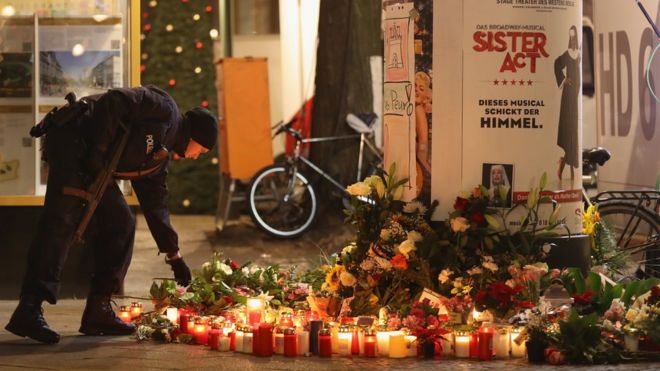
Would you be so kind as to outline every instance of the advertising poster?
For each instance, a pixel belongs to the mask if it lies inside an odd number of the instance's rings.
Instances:
[[[404,186],[404,199],[413,199],[418,195],[415,182],[416,176],[414,104],[414,89],[413,84],[415,76],[414,55],[414,20],[413,3],[403,3],[385,7],[384,32],[384,84],[383,109],[385,164],[385,169],[389,168],[389,164],[396,163],[398,178],[408,178],[408,182]]]
[[[622,2],[615,0],[594,0],[594,22],[596,26],[594,36],[594,63],[597,81],[596,89],[598,145],[607,148],[613,157],[599,170],[598,186],[600,190],[615,189],[624,189],[655,188],[660,180],[660,41],[634,1]],[[660,25],[660,0],[644,0],[642,3],[655,23]]]
[[[561,207],[561,215],[572,233],[581,232],[581,23],[582,13],[581,2],[576,0],[465,0],[447,7],[462,15],[462,23],[445,17],[450,23],[443,28],[458,27],[463,31],[460,43],[450,39],[442,39],[441,55],[447,55],[442,64],[454,59],[461,62],[460,78],[444,73],[442,86],[461,98],[449,98],[448,103],[457,102],[463,108],[460,112],[444,110],[452,115],[442,115],[436,120],[443,134],[458,141],[447,146],[434,142],[434,158],[459,164],[453,168],[445,164],[443,176],[460,179],[460,184],[453,182],[451,187],[440,187],[434,180],[433,197],[442,200],[434,217],[443,220],[452,209],[453,200],[462,191],[468,191],[482,183],[491,192],[492,206],[506,208],[525,201],[531,187],[537,186],[542,175],[547,174],[547,192]],[[515,229],[524,211],[519,207],[507,220],[508,226]],[[551,204],[544,204],[541,210],[541,225],[545,224],[552,210]]]

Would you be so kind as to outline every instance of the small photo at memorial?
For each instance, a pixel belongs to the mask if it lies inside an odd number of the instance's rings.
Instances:
[[[482,169],[482,184],[488,189],[489,197],[489,205],[494,207],[509,208],[512,206],[512,189],[514,170],[513,164],[496,164],[484,163]]]

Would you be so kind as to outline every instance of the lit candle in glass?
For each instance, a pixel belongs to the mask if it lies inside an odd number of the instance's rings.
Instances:
[[[469,357],[472,358],[478,358],[478,354],[479,350],[478,345],[478,331],[473,331],[470,336],[469,351]]]
[[[493,356],[493,346],[494,330],[490,323],[484,321],[484,323],[478,332],[478,358],[483,361],[491,360]]]
[[[131,316],[134,317],[138,317],[142,314],[143,310],[143,306],[142,303],[138,302],[133,302],[131,305]]]
[[[389,358],[406,358],[408,351],[406,345],[405,338],[404,334],[400,331],[394,331],[390,332],[389,343]]]
[[[357,327],[359,326],[353,326],[352,333],[351,351],[351,355],[360,355],[360,349],[361,345],[360,336],[359,334],[363,332]]]
[[[364,341],[363,345],[365,358],[366,357],[372,358],[376,357],[376,346],[377,342],[376,337],[376,331],[368,329],[364,332]]]
[[[195,333],[195,328],[196,318],[191,316],[188,320],[187,329],[188,334],[194,337]]]
[[[211,350],[219,350],[220,342],[220,338],[222,333],[219,327],[214,325],[208,332],[208,346],[209,344]]]
[[[293,317],[292,313],[286,312],[282,312],[284,313],[281,313],[279,326],[285,328],[289,328],[294,327],[294,324]]]
[[[262,313],[264,309],[264,301],[260,298],[248,298],[246,308],[247,306],[247,312],[248,324],[253,325],[258,325],[261,321]]]
[[[510,334],[508,326],[502,326],[494,328],[493,345],[493,350],[496,358],[500,359],[504,359],[509,358],[510,350]]]
[[[194,334],[195,342],[199,345],[207,345],[208,343],[208,331],[207,324],[202,320],[200,320],[194,323]]]
[[[341,355],[351,355],[352,339],[352,332],[348,326],[343,325],[339,328],[338,339],[338,353]]]
[[[218,350],[222,352],[226,352],[230,351],[230,344],[231,340],[229,337],[225,336],[220,336],[219,340],[220,340],[219,344],[219,348]]]
[[[378,350],[378,354],[381,356],[387,357],[389,354],[389,350],[390,332],[388,331],[378,331],[376,335],[377,336]]]
[[[175,307],[168,307],[166,310],[166,316],[171,323],[175,324],[178,322],[179,312],[178,314],[178,309]]]
[[[280,355],[284,354],[284,328],[279,326],[276,330],[274,337],[274,353],[276,354],[280,354]]]
[[[339,324],[335,322],[330,322],[329,324],[329,328],[331,332],[331,337],[332,353],[339,353],[339,343],[338,339],[339,329]]]
[[[466,332],[454,332],[454,342],[455,356],[458,358],[468,358],[469,356],[470,341],[471,337],[470,333]]]
[[[407,354],[408,357],[416,357],[417,355],[417,337],[413,335],[406,335],[405,338],[406,346],[408,351]]]
[[[518,344],[515,340],[521,335],[521,328],[515,328],[510,332],[511,346],[511,353],[512,357],[524,357],[526,352],[525,346],[525,342],[523,341]]]
[[[452,333],[448,333],[443,335],[443,339],[441,339],[441,341],[442,355],[446,357],[452,356],[454,351],[452,346],[453,342],[453,335]]]
[[[297,348],[297,335],[294,328],[290,327],[289,328],[285,328],[284,333],[284,353],[283,351],[285,357],[296,357],[298,349]]]
[[[252,354],[253,352],[253,332],[252,328],[248,327],[244,327],[243,344],[242,350],[244,354],[245,353]]]
[[[325,358],[332,356],[332,338],[330,329],[324,328],[319,331],[319,356]]]
[[[130,309],[126,306],[120,306],[119,316],[121,320],[127,323],[131,322],[131,314]]]
[[[243,343],[244,331],[242,326],[238,326],[236,327],[235,336],[235,351],[238,352],[243,352]]]
[[[298,338],[297,342],[298,350],[297,354],[300,355],[305,355],[309,353],[310,351],[309,336],[309,332],[304,330],[301,331],[297,333]]]
[[[255,355],[263,357],[271,357],[273,353],[273,326],[268,323],[261,323],[257,328],[258,336],[254,337],[256,339],[254,343]]]

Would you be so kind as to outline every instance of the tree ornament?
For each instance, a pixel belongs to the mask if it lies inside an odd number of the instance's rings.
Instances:
[[[202,68],[198,66],[196,67],[195,67],[194,71],[196,74],[200,74],[202,72]]]
[[[209,5],[208,4],[205,8],[205,12],[207,13],[211,13],[213,10],[213,6]]]
[[[189,199],[185,199],[182,201],[182,205],[187,208],[188,207],[190,206],[191,202]]]
[[[214,40],[218,38],[219,34],[219,33],[217,29],[211,29],[209,32],[210,37]]]
[[[143,29],[144,32],[148,32],[151,31],[152,27],[152,25],[148,23],[146,24],[144,24]]]
[[[141,33],[140,36],[140,40],[143,41],[146,39],[146,35],[143,33]]]
[[[189,2],[189,0],[182,0],[180,1],[184,4],[188,4]]]
[[[172,24],[167,24],[165,28],[166,31],[169,32],[173,31],[174,28]]]
[[[152,0],[148,3],[149,7],[154,8],[158,5],[158,2],[156,0]]]
[[[175,49],[175,52],[178,54],[182,53],[183,49],[181,46],[177,46]]]
[[[174,79],[170,79],[168,82],[169,86],[174,87],[176,84],[176,80]]]
[[[213,157],[211,160],[211,162],[213,165],[217,165],[218,163],[219,162],[217,157]]]
[[[197,41],[195,44],[195,47],[198,49],[202,49],[203,47],[203,43],[201,41]]]
[[[140,72],[143,73],[146,71],[146,66],[145,64],[141,64],[140,67]]]
[[[147,12],[143,12],[142,15],[143,18],[145,19],[149,18],[149,13]]]
[[[150,56],[146,53],[142,53],[141,55],[141,59],[143,60],[147,60],[149,57]]]
[[[199,21],[201,17],[199,14],[195,13],[193,16],[193,20],[195,21]]]
[[[203,100],[201,103],[201,105],[202,107],[207,108],[209,106],[209,102],[207,100]]]

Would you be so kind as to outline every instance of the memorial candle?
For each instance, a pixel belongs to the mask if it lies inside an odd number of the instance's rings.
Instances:
[[[280,355],[284,354],[284,328],[279,326],[276,330],[274,337],[274,353],[276,354],[280,354]]]
[[[287,328],[294,327],[293,318],[293,317],[292,313],[287,312],[283,312],[280,316],[280,320],[279,325],[280,327]]]
[[[254,347],[256,351],[256,356],[267,357],[271,357],[273,353],[273,325],[266,323],[261,323],[258,328],[258,336],[256,339]]]
[[[372,358],[376,357],[376,344],[377,344],[375,331],[371,330],[372,329],[367,329],[364,333],[364,341],[363,345],[365,358],[366,357]]]
[[[360,350],[361,344],[360,340],[360,336],[359,334],[363,331],[360,331],[358,326],[354,326],[352,331],[352,335],[351,354],[354,355],[360,355]]]
[[[178,311],[179,310],[175,307],[168,307],[166,310],[166,316],[171,323],[176,324],[178,321],[179,316]]]
[[[443,340],[442,338],[440,342],[442,350],[442,354],[444,357],[448,357],[453,355],[453,346],[452,348],[453,340],[453,335],[452,333],[448,333],[444,335],[443,336]]]
[[[131,314],[130,309],[126,306],[120,306],[119,316],[120,318],[123,322],[130,323],[131,321]]]
[[[223,352],[227,352],[230,351],[230,344],[231,340],[229,337],[225,336],[221,336],[220,339],[219,347],[219,351]]]
[[[294,328],[289,327],[284,330],[284,356],[289,357],[296,357],[298,349],[297,348],[297,335]]]
[[[479,329],[478,334],[478,358],[483,361],[491,360],[493,356],[493,344],[494,330],[488,322],[484,322],[483,326]]]
[[[243,341],[242,352],[245,353],[252,354],[253,352],[253,332],[252,328],[248,327],[244,327]]]
[[[526,352],[525,345],[524,341],[519,344],[515,340],[520,336],[521,332],[521,328],[515,328],[510,332],[511,346],[511,353],[512,357],[524,357]]]
[[[470,334],[469,349],[469,357],[472,358],[477,358],[479,349],[478,348],[478,332],[475,331]]]
[[[389,343],[389,358],[405,358],[408,352],[406,345],[405,338],[404,334],[399,331],[390,332]]]
[[[206,323],[202,320],[200,320],[194,323],[194,337],[196,344],[201,345],[207,345],[208,343],[208,329]]]
[[[238,326],[236,327],[235,336],[235,347],[234,351],[239,352],[243,352],[243,345],[244,331],[242,326]]]
[[[458,358],[468,358],[470,353],[469,352],[470,347],[471,337],[470,333],[464,332],[454,332],[454,342],[455,356]]]
[[[319,355],[319,332],[323,327],[323,320],[310,320],[310,337],[309,341],[310,345],[310,352],[315,355]]]
[[[195,317],[191,317],[193,316],[189,317],[187,327],[187,333],[192,336],[194,337],[195,333],[195,325],[196,321]]]
[[[309,336],[309,332],[304,330],[301,331],[297,333],[298,338],[297,342],[298,350],[297,354],[300,355],[305,355],[309,353],[310,351]]]
[[[231,351],[235,351],[236,347],[236,333],[234,330],[234,326],[232,323],[226,322],[223,328],[223,335],[227,337],[228,337],[230,344],[229,350]]]
[[[131,305],[131,316],[135,318],[135,317],[139,317],[142,313],[143,311],[143,307],[142,303],[138,302],[133,302]]]
[[[506,326],[502,326],[494,329],[493,342],[493,350],[496,358],[500,359],[504,359],[509,358],[510,354],[510,335],[509,330]]]
[[[389,350],[390,332],[388,331],[378,331],[376,335],[377,339],[378,349],[378,354],[381,356],[387,357],[389,354]]]
[[[213,326],[208,332],[208,343],[210,347],[211,350],[219,350],[220,339],[221,333],[222,335],[220,328],[216,326]]]
[[[319,331],[319,356],[324,358],[331,357],[332,353],[332,339],[331,332],[328,328],[324,328]]]
[[[410,357],[416,357],[417,355],[417,337],[413,335],[407,335],[406,334],[405,339],[407,350],[407,356]]]
[[[337,353],[339,353],[339,343],[338,339],[339,329],[339,324],[335,322],[330,322],[329,326],[330,332],[331,330],[332,344],[332,352],[336,354]]]
[[[252,325],[256,325],[261,322],[262,314],[265,306],[263,300],[260,298],[249,298],[246,305],[247,311],[248,324]]]
[[[352,332],[348,326],[343,325],[339,328],[338,339],[338,353],[341,355],[351,355],[352,339]]]

